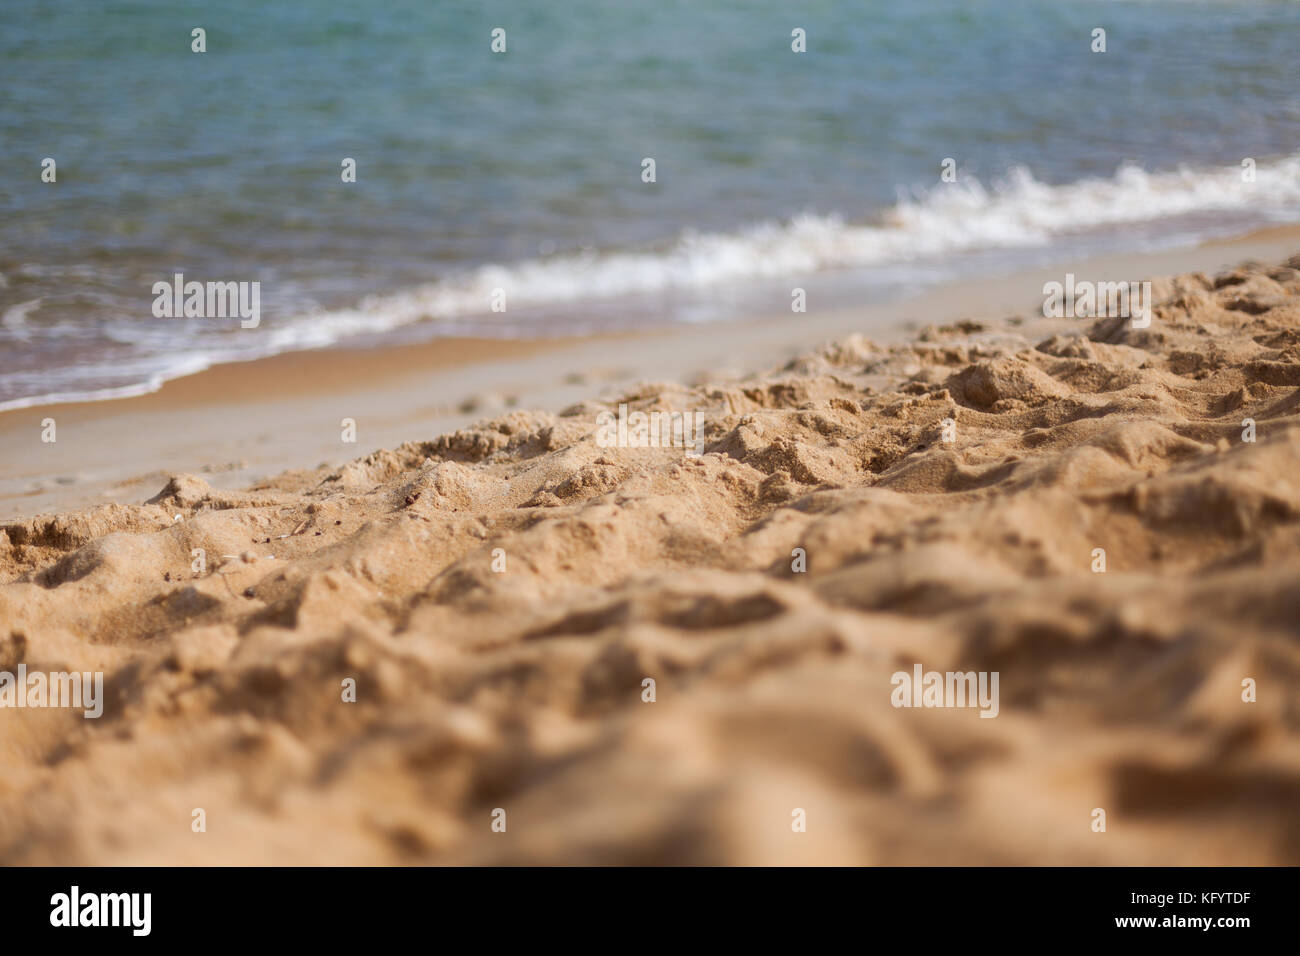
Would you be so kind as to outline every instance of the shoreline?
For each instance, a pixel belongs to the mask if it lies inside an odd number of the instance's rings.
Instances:
[[[898,341],[926,325],[969,319],[996,322],[1015,314],[1037,323],[1031,309],[1041,301],[1042,283],[1070,271],[1130,279],[1231,267],[1244,259],[1277,260],[1300,247],[1300,225],[1289,224],[1191,248],[1092,259],[937,286],[904,300],[820,312],[812,302],[806,314],[558,339],[438,339],[413,345],[307,350],[217,366],[166,382],[156,392],[124,398],[37,406],[0,412],[0,447],[26,450],[0,462],[0,520],[107,502],[144,500],[174,472],[203,472],[222,488],[246,485],[287,469],[339,463],[367,452],[459,428],[483,416],[516,408],[554,411],[592,396],[592,389],[626,388],[640,379],[727,380],[784,362],[816,342],[830,342],[858,332],[880,341]],[[346,418],[357,422],[357,443],[342,443],[340,423]],[[41,421],[55,419],[58,442],[41,444]],[[254,412],[261,427],[251,435],[245,423]]]

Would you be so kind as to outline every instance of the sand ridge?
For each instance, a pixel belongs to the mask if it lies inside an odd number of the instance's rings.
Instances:
[[[1247,864],[1300,862],[1300,653],[1295,642],[1300,609],[1300,256],[1283,263],[1155,280],[1155,320],[1143,330],[1122,319],[1078,320],[1069,331],[1033,340],[1013,325],[950,324],[888,348],[857,335],[766,373],[724,385],[643,384],[612,402],[584,402],[557,415],[520,411],[330,468],[289,472],[239,492],[214,490],[196,475],[176,475],[149,501],[0,524],[0,668],[104,670],[106,702],[99,721],[56,710],[0,710],[0,861],[7,863],[716,863]],[[992,721],[964,709],[896,709],[890,702],[892,673],[924,668],[999,672],[1002,704]],[[622,402],[637,410],[703,412],[705,450],[599,447],[596,416]],[[1258,682],[1258,700],[1242,701],[1244,678]],[[1106,833],[1091,830],[1095,808],[1107,811]],[[206,811],[206,833],[191,830],[194,809]]]

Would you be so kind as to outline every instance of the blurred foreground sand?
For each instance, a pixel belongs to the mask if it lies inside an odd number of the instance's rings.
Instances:
[[[0,670],[105,670],[107,702],[99,721],[64,710],[0,709],[0,862],[11,864],[685,863],[1300,864],[1300,256],[1288,263],[1156,281],[1157,315],[1144,331],[1121,319],[1078,322],[1042,339],[1013,324],[962,323],[886,347],[856,336],[750,379],[711,385],[643,384],[621,397],[635,411],[701,411],[705,454],[597,445],[596,416],[619,403],[586,401],[556,414],[520,410],[332,468],[289,472],[242,491],[217,490],[195,475],[177,475],[146,505],[114,504],[0,525]],[[1000,673],[1000,713],[891,707],[892,673],[928,669]],[[206,811],[206,833],[191,831],[193,809]],[[1093,809],[1106,810],[1107,832],[1092,831]],[[1257,682],[1257,702],[1241,700],[1245,678]],[[1242,441],[1244,419],[1254,419],[1257,442]],[[506,811],[506,832],[492,831],[494,809]],[[356,680],[356,703],[341,700],[346,679]],[[806,554],[806,573],[791,570],[795,548]]]

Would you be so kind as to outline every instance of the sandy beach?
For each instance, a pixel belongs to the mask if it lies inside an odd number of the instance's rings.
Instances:
[[[1300,235],[1290,227],[1192,249],[1073,263],[1077,275],[1151,281],[1155,306],[1148,328],[1124,318],[1041,318],[1042,288],[1067,266],[968,281],[892,304],[747,323],[531,342],[456,339],[371,353],[321,350],[217,367],[138,398],[26,409],[0,414],[0,672],[103,672],[102,717],[48,707],[7,710],[0,740],[0,862],[7,864],[1300,864],[1300,652],[1295,641],[1300,611]],[[610,446],[598,422],[618,411],[700,416],[701,448]],[[997,706],[927,706],[897,675],[997,674]],[[57,441],[41,442],[44,420],[55,420]]]
[[[0,412],[0,447],[14,451],[0,458],[0,521],[110,502],[137,503],[153,494],[173,472],[199,472],[215,486],[235,490],[284,471],[327,463],[338,467],[363,453],[462,428],[488,415],[520,408],[557,412],[581,400],[612,399],[641,381],[728,382],[778,366],[814,348],[860,333],[889,344],[904,341],[929,325],[965,321],[1032,323],[1027,331],[1057,328],[1039,317],[1044,282],[1059,280],[1068,267],[1079,274],[1134,279],[1192,271],[1217,272],[1245,260],[1280,261],[1300,246],[1300,227],[1287,225],[1190,249],[1108,256],[946,285],[911,295],[901,302],[844,309],[824,309],[814,297],[806,314],[793,315],[779,302],[769,315],[742,322],[559,339],[444,339],[399,347],[311,350],[221,366],[167,382],[153,394],[118,400],[57,404]],[[340,422],[349,417],[357,423],[355,443],[343,442]],[[44,419],[55,419],[57,442],[41,442]]]

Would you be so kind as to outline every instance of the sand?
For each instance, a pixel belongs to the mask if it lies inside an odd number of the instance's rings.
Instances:
[[[104,672],[104,716],[91,720],[70,709],[0,709],[0,864],[1300,864],[1300,427],[1300,256],[1287,261],[1155,279],[1156,315],[1145,330],[1125,319],[955,322],[889,341],[853,334],[760,372],[597,388],[598,373],[567,383],[588,397],[554,410],[532,410],[526,399],[462,411],[473,423],[333,465],[286,471],[240,487],[220,487],[216,473],[158,475],[134,500],[0,522],[0,670]],[[623,403],[629,411],[702,413],[703,455],[676,448],[601,447],[596,423]],[[969,707],[897,707],[896,674],[924,671],[998,674],[997,716]]]
[[[486,416],[515,408],[557,412],[584,399],[613,400],[642,380],[721,384],[782,364],[822,344],[862,333],[885,345],[908,339],[926,326],[973,319],[997,323],[1015,315],[1027,320],[1041,307],[1044,282],[1061,280],[1065,267],[1057,264],[1010,275],[981,276],[910,294],[904,301],[829,308],[813,280],[808,280],[808,313],[793,316],[785,298],[768,317],[575,339],[526,341],[451,339],[394,347],[321,349],[223,365],[166,383],[155,393],[127,399],[55,405],[0,412],[0,521],[46,512],[59,513],[105,502],[138,503],[153,495],[173,472],[198,472],[217,489],[242,489],[287,470],[327,463],[338,468],[361,453],[461,429]],[[1284,226],[1188,249],[1077,260],[1069,266],[1077,275],[1136,280],[1199,270],[1214,274],[1243,260],[1280,261],[1300,247],[1300,226]],[[343,418],[357,421],[356,444],[340,442]],[[42,443],[45,419],[55,419],[58,442]],[[1037,332],[1036,324],[1020,327],[1027,335]]]

